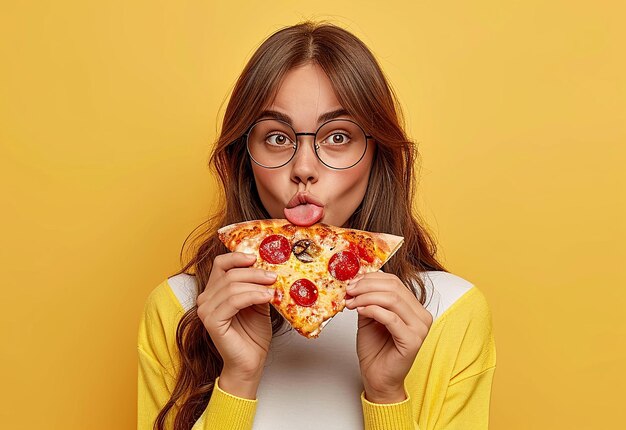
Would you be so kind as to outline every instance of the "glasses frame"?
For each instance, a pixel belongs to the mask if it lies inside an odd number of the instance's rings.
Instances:
[[[297,152],[299,145],[299,141],[298,136],[314,136],[313,143],[314,152],[318,160],[327,167],[334,170],[345,170],[353,167],[361,161],[367,152],[368,144],[368,140],[373,138],[373,136],[367,134],[363,128],[357,123],[349,119],[337,118],[329,120],[321,124],[314,133],[310,132],[304,132],[296,133],[294,128],[291,125],[284,121],[272,118],[266,118],[255,121],[242,136],[246,141],[246,149],[248,154],[254,163],[262,167],[269,169],[274,169],[282,167],[288,164],[293,159]],[[353,164],[347,167],[338,168],[329,165],[321,159],[318,152],[320,148],[316,141],[317,134],[322,127],[331,122],[340,120],[350,122],[357,126],[362,131],[365,138],[365,148],[360,158]],[[261,163],[254,159],[249,148],[248,139],[250,132],[255,125],[261,122],[271,120],[281,122],[293,130],[294,134],[296,137],[295,147],[292,156],[284,163],[278,166],[268,166]]]

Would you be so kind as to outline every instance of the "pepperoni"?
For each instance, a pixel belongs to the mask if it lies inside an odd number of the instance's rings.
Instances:
[[[332,256],[328,264],[328,270],[333,277],[341,281],[343,281],[354,278],[359,270],[360,266],[359,259],[355,253],[349,250],[345,250],[337,253]]]
[[[307,279],[299,279],[293,283],[290,289],[290,296],[298,305],[308,307],[313,305],[317,300],[318,296],[318,292],[315,284]]]
[[[357,255],[362,259],[368,262],[368,263],[372,263],[374,260],[374,255],[372,251],[364,246],[360,244],[356,244],[352,242],[351,242],[348,248],[348,249]]]
[[[259,252],[262,259],[272,264],[278,264],[286,262],[289,258],[291,253],[291,247],[289,241],[286,237],[279,235],[270,235],[262,241],[259,248]]]

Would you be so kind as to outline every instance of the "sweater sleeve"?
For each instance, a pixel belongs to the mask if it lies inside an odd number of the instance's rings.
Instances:
[[[166,370],[152,357],[140,347],[138,347],[138,389],[137,412],[137,430],[151,430],[155,420],[160,410],[169,398],[169,390],[166,381],[170,376]],[[168,419],[165,426],[173,428],[173,421]]]
[[[432,429],[461,430],[483,430],[488,429],[491,388],[495,369],[493,366],[476,375],[451,383],[447,389],[441,415]],[[387,429],[402,430],[420,430],[416,416],[414,420],[410,394],[403,402],[391,404],[376,404],[368,401],[361,392],[361,400],[363,409],[365,430],[383,430]]]
[[[194,430],[222,429],[227,430],[250,430],[252,427],[258,400],[253,400],[241,398],[230,394],[224,391],[219,388],[219,377],[217,377],[214,391],[205,411],[192,428]]]
[[[406,399],[401,402],[390,404],[379,404],[373,403],[367,400],[364,395],[364,390],[361,394],[361,401],[362,405],[365,430],[383,430],[387,429],[402,430],[419,430],[420,428],[417,423],[413,418],[413,411],[410,394],[405,389]]]
[[[402,402],[391,404],[377,404],[367,401],[362,391],[361,398],[365,430],[399,429],[406,430],[488,430],[491,391],[496,363],[496,353],[491,311],[484,296],[478,289],[474,289],[464,302],[459,302],[454,314],[448,313],[446,324],[438,324],[444,329],[432,335],[439,353],[438,359],[429,366],[414,366],[413,371],[426,370],[430,373],[419,381],[438,381],[435,389],[427,389],[428,396],[415,400],[425,389],[425,385],[405,384],[406,399]],[[420,416],[425,406],[429,409],[424,416]]]
[[[495,365],[478,374],[453,383],[447,389],[441,415],[432,428],[450,430],[483,430],[488,429],[491,387],[495,369]],[[364,429],[369,430],[383,430],[387,429],[402,430],[420,430],[417,420],[413,420],[410,395],[404,402],[392,404],[377,404],[367,401],[362,392],[361,397],[364,415]]]
[[[452,331],[458,334],[458,350],[449,382],[446,389],[441,410],[434,426],[435,429],[466,430],[483,430],[488,429],[491,392],[496,363],[496,351],[491,312],[485,297],[479,290],[474,289],[472,306],[467,309],[467,316],[450,324]]]
[[[436,423],[436,429],[464,430],[483,430],[488,429],[490,399],[491,389],[495,366],[485,370],[479,374],[464,379],[453,383],[448,388],[445,398],[443,411]]]
[[[164,289],[170,287],[166,284],[161,284],[147,299],[140,323],[138,337],[138,375],[137,430],[151,430],[160,411],[170,398],[176,382],[175,376],[174,351],[173,341],[180,312],[176,307],[169,292]],[[222,429],[235,430],[250,430],[252,426],[256,410],[257,400],[253,400],[236,397],[220,389],[218,377],[210,400],[206,408],[193,426],[191,430],[218,430]],[[164,428],[173,428],[174,418],[179,406],[175,405],[166,416]]]

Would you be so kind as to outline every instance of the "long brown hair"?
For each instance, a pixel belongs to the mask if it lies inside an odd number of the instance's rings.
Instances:
[[[185,265],[183,256],[188,236],[181,251],[181,270],[175,274],[186,273],[195,276],[199,294],[207,283],[215,256],[229,252],[216,236],[216,228],[241,221],[271,218],[259,199],[242,135],[273,99],[284,76],[292,69],[310,62],[318,64],[328,75],[340,104],[375,138],[377,149],[364,198],[347,223],[350,228],[404,236],[404,244],[384,266],[383,271],[395,274],[424,305],[427,293],[420,272],[432,270],[446,271],[436,258],[436,245],[418,214],[413,211],[413,198],[416,186],[416,163],[419,159],[416,146],[405,134],[402,112],[396,96],[371,51],[353,34],[331,23],[306,21],[279,30],[266,39],[249,60],[236,83],[226,109],[220,133],[208,164],[217,174],[221,187],[215,213],[193,231],[199,230],[192,240],[189,260]],[[153,428],[163,430],[168,413],[175,412],[174,430],[189,430],[205,410],[223,366],[223,361],[198,315],[196,305],[183,315],[177,327],[176,342],[181,359],[176,384],[169,400],[160,411]],[[270,306],[273,335],[289,328],[281,315]]]

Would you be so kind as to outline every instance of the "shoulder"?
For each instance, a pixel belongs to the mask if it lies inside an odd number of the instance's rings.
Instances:
[[[440,303],[437,313],[438,318],[434,318],[430,336],[437,341],[446,344],[445,348],[450,351],[458,351],[454,355],[454,364],[450,379],[451,384],[469,377],[474,376],[496,365],[496,351],[492,313],[485,294],[475,285],[460,277],[446,272],[427,272],[426,286],[431,285],[433,301]],[[436,304],[428,305],[432,308],[437,308]]]
[[[479,374],[496,365],[496,348],[490,307],[484,293],[475,285],[467,280],[447,272],[437,271],[423,273],[427,295],[425,306],[433,315],[434,321],[430,329],[427,339],[434,348],[441,348],[445,353],[437,359],[441,361],[443,356],[449,357],[450,375],[448,376],[451,384]]]
[[[470,281],[452,273],[441,271],[430,271],[421,273],[426,291],[426,300],[424,306],[433,316],[434,321],[449,313],[453,312],[457,314],[460,312],[481,313],[488,312],[488,306],[485,298],[482,292]]]
[[[167,283],[182,308],[186,311],[193,307],[195,305],[198,293],[198,288],[195,276],[183,273],[167,278]]]
[[[183,313],[195,304],[195,277],[187,274],[179,274],[165,279],[150,292],[145,301],[144,308],[144,315],[149,318],[157,318],[162,319],[164,315],[158,316],[161,314],[178,314]]]
[[[461,362],[473,362],[481,369],[495,364],[496,358],[492,313],[486,297],[478,287],[463,278],[447,272],[425,272],[426,277],[425,282],[427,290],[431,292],[432,303],[427,302],[426,308],[434,314],[433,332],[446,332],[447,341],[457,346],[464,356]]]

